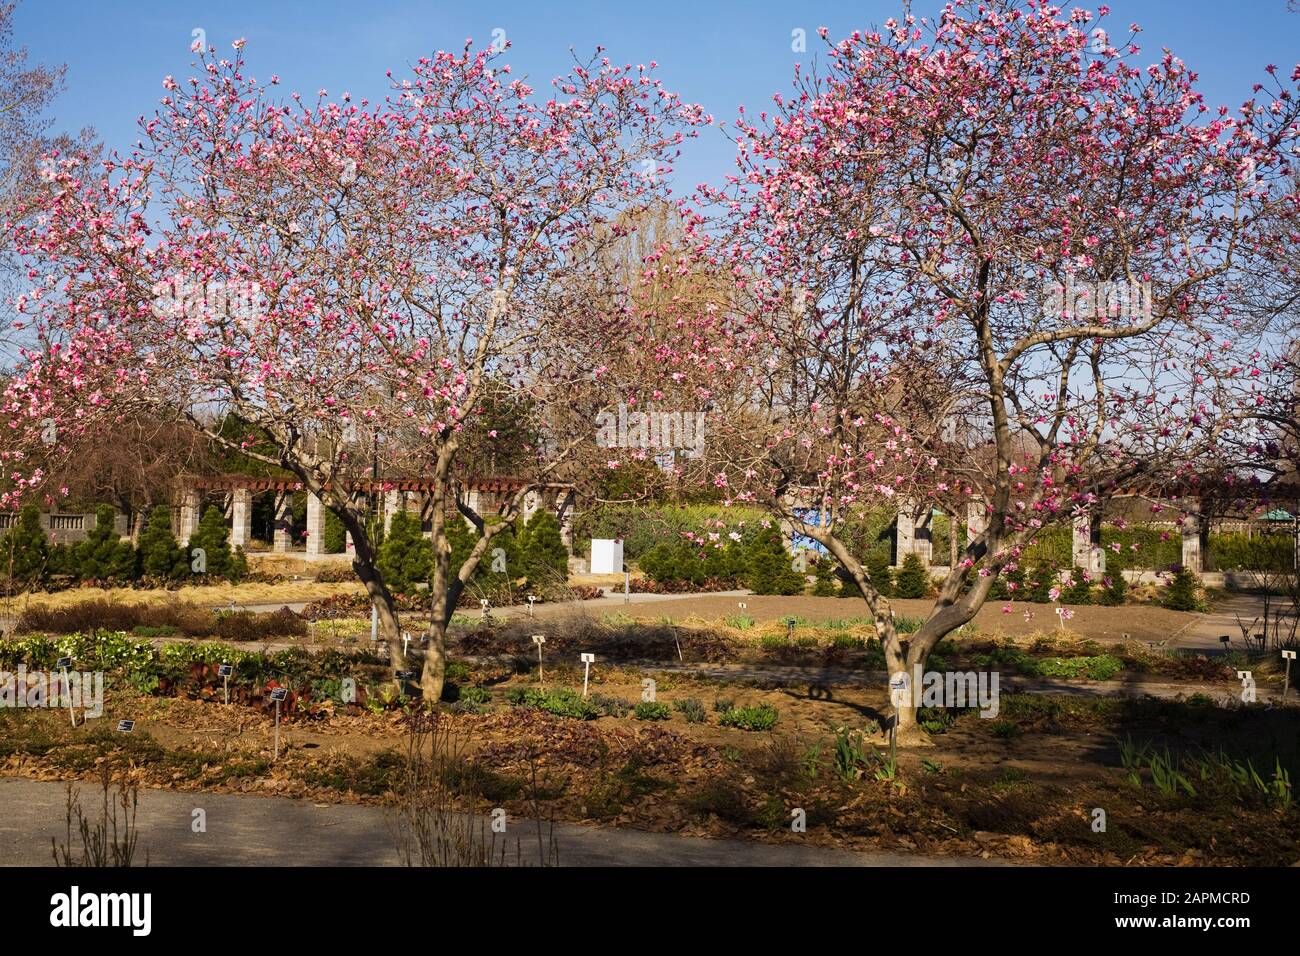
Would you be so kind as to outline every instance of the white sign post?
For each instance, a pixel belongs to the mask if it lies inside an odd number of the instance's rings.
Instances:
[[[68,717],[72,718],[73,727],[77,726],[77,711],[73,710],[73,684],[68,675],[68,669],[73,664],[73,659],[69,657],[61,657],[55,664],[64,676],[64,695],[68,700]]]
[[[543,651],[542,646],[546,641],[546,637],[540,634],[531,636],[538,649],[539,671],[539,685],[544,687],[543,664]]]
[[[590,665],[595,661],[595,657],[594,653],[580,653],[580,661],[584,664],[584,678],[583,697],[586,698],[588,694],[588,686]]]
[[[227,707],[230,703],[229,688],[229,678],[233,670],[233,665],[223,663],[219,665],[218,670],[219,675],[223,680],[224,702]]]
[[[534,603],[537,599],[535,594],[527,594],[528,608],[528,616],[532,619],[534,612]]]
[[[1282,656],[1286,662],[1285,669],[1283,703],[1286,701],[1289,690],[1289,680],[1291,664],[1292,660],[1296,659],[1297,653],[1293,650],[1282,650]]]
[[[274,730],[274,753],[273,760],[278,760],[278,756],[280,739],[279,731],[280,721],[280,708],[281,702],[285,700],[287,695],[287,688],[274,688],[270,694],[275,705]]]

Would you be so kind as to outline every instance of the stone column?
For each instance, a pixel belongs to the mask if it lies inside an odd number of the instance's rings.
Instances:
[[[967,538],[968,544],[987,531],[989,523],[987,509],[987,502],[982,498],[972,498],[968,500],[966,511],[967,513],[966,520]]]
[[[196,489],[186,489],[182,494],[181,498],[178,536],[180,543],[184,547],[197,530],[200,518],[200,497]]]
[[[482,499],[480,491],[476,489],[471,488],[466,490],[465,501],[467,506],[482,517]],[[467,526],[474,528],[473,523],[468,517],[461,515]],[[457,514],[460,514],[459,509],[457,509]]]
[[[275,522],[273,538],[273,552],[278,553],[288,553],[291,543],[292,513],[292,498],[290,492],[278,492],[275,499]]]
[[[1181,524],[1182,536],[1182,564],[1184,568],[1197,574],[1201,573],[1203,569],[1202,546],[1202,520],[1200,514],[1190,514],[1183,519]]]
[[[386,534],[390,531],[393,516],[405,508],[404,492],[392,490],[385,493],[384,500],[384,530]]]
[[[932,507],[926,506],[915,521],[913,550],[921,560],[922,565],[928,569],[932,563]]]
[[[525,524],[539,508],[541,499],[538,492],[532,491],[525,496],[522,512],[522,520]]]
[[[325,551],[324,533],[325,523],[325,516],[323,504],[320,498],[313,493],[308,492],[306,518],[306,556],[313,557],[323,555]]]
[[[355,545],[350,531],[345,531],[345,546],[344,553],[350,558],[355,557]]]
[[[909,500],[904,500],[900,505],[896,519],[896,534],[895,567],[901,567],[907,555],[914,550],[916,534],[914,513],[914,503]]]
[[[239,547],[247,548],[251,537],[252,492],[248,489],[235,489],[232,496],[232,528],[230,544],[232,550]]]
[[[1101,514],[1094,510],[1076,516],[1072,523],[1072,565],[1094,575],[1105,571],[1105,558],[1101,543]]]

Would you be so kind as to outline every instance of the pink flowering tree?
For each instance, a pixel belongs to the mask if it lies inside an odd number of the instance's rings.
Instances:
[[[1168,489],[1191,480],[1235,420],[1242,386],[1255,373],[1255,347],[1238,308],[1244,269],[1241,237],[1252,225],[1261,176],[1277,171],[1280,156],[1233,115],[1204,106],[1186,66],[1166,51],[1147,65],[1134,26],[1110,33],[1104,14],[998,0],[949,4],[935,20],[910,16],[829,46],[821,69],[797,72],[793,93],[756,118],[743,113],[736,125],[738,172],[711,199],[729,225],[703,255],[705,264],[734,278],[736,325],[749,333],[736,354],[726,413],[710,417],[715,482],[825,546],[856,584],[874,617],[891,674],[922,668],[936,643],[977,614],[998,574],[1012,569],[1040,529],[1094,508],[1116,488]],[[922,510],[938,499],[952,507],[975,502],[971,533],[921,629],[903,639],[890,607],[846,542],[848,529],[863,510],[886,503]],[[902,737],[917,739],[916,696],[896,714]]]
[[[419,61],[382,103],[276,94],[277,77],[261,83],[248,74],[239,42],[233,60],[202,49],[195,77],[167,78],[157,115],[141,121],[141,140],[132,155],[112,158],[93,179],[62,172],[14,233],[30,264],[31,289],[18,303],[34,343],[4,395],[11,439],[4,450],[15,496],[41,483],[41,435],[111,430],[119,417],[143,410],[183,419],[209,439],[287,471],[338,515],[355,543],[354,569],[374,604],[396,668],[405,667],[395,602],[376,563],[376,548],[366,527],[368,480],[382,457],[385,473],[429,481],[434,548],[431,639],[420,684],[436,700],[443,685],[446,628],[461,592],[498,533],[515,523],[527,495],[552,480],[593,426],[568,412],[570,397],[591,383],[590,369],[552,357],[585,348],[599,331],[566,310],[631,208],[663,197],[663,179],[683,139],[709,118],[662,88],[650,66],[618,66],[600,55],[557,80],[548,98],[513,77],[497,51],[442,53]],[[496,432],[482,424],[488,395],[517,411],[512,430],[523,446],[509,449],[522,485],[493,515],[472,508],[462,458],[489,459]],[[448,521],[468,521],[478,537],[462,566],[451,567]],[[250,426],[247,440],[232,441],[219,427],[227,414]]]

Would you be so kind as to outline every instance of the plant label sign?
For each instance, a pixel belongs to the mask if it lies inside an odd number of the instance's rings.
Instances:
[[[133,730],[135,725],[135,721],[130,719],[122,719],[117,722],[116,731],[123,733],[131,733]]]
[[[72,663],[72,657],[60,657],[56,662],[56,668],[63,670],[69,668]]]
[[[899,672],[891,675],[889,682],[891,703],[896,707],[903,706],[909,695],[909,682],[908,675],[904,672]]]
[[[271,700],[278,702],[286,700],[287,694],[287,688],[276,688],[271,691],[270,696]]]
[[[595,657],[594,653],[582,653],[580,656],[580,661],[587,664],[594,663],[595,661]]]
[[[410,681],[415,679],[417,675],[415,671],[411,670],[405,670],[401,671],[397,671],[395,675],[398,680],[406,681]]]
[[[227,664],[220,664],[218,667],[218,676],[225,678],[229,678],[233,673],[233,665]]]
[[[1297,656],[1297,652],[1293,650],[1282,650],[1282,658],[1289,660],[1294,660]]]

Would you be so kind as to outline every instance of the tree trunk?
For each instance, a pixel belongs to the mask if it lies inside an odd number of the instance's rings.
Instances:
[[[407,663],[401,640],[400,622],[395,599],[384,582],[376,562],[377,554],[367,533],[363,518],[349,506],[332,508],[352,537],[354,548],[352,567],[365,588],[377,618],[378,639],[387,644],[394,671],[406,669]]]

